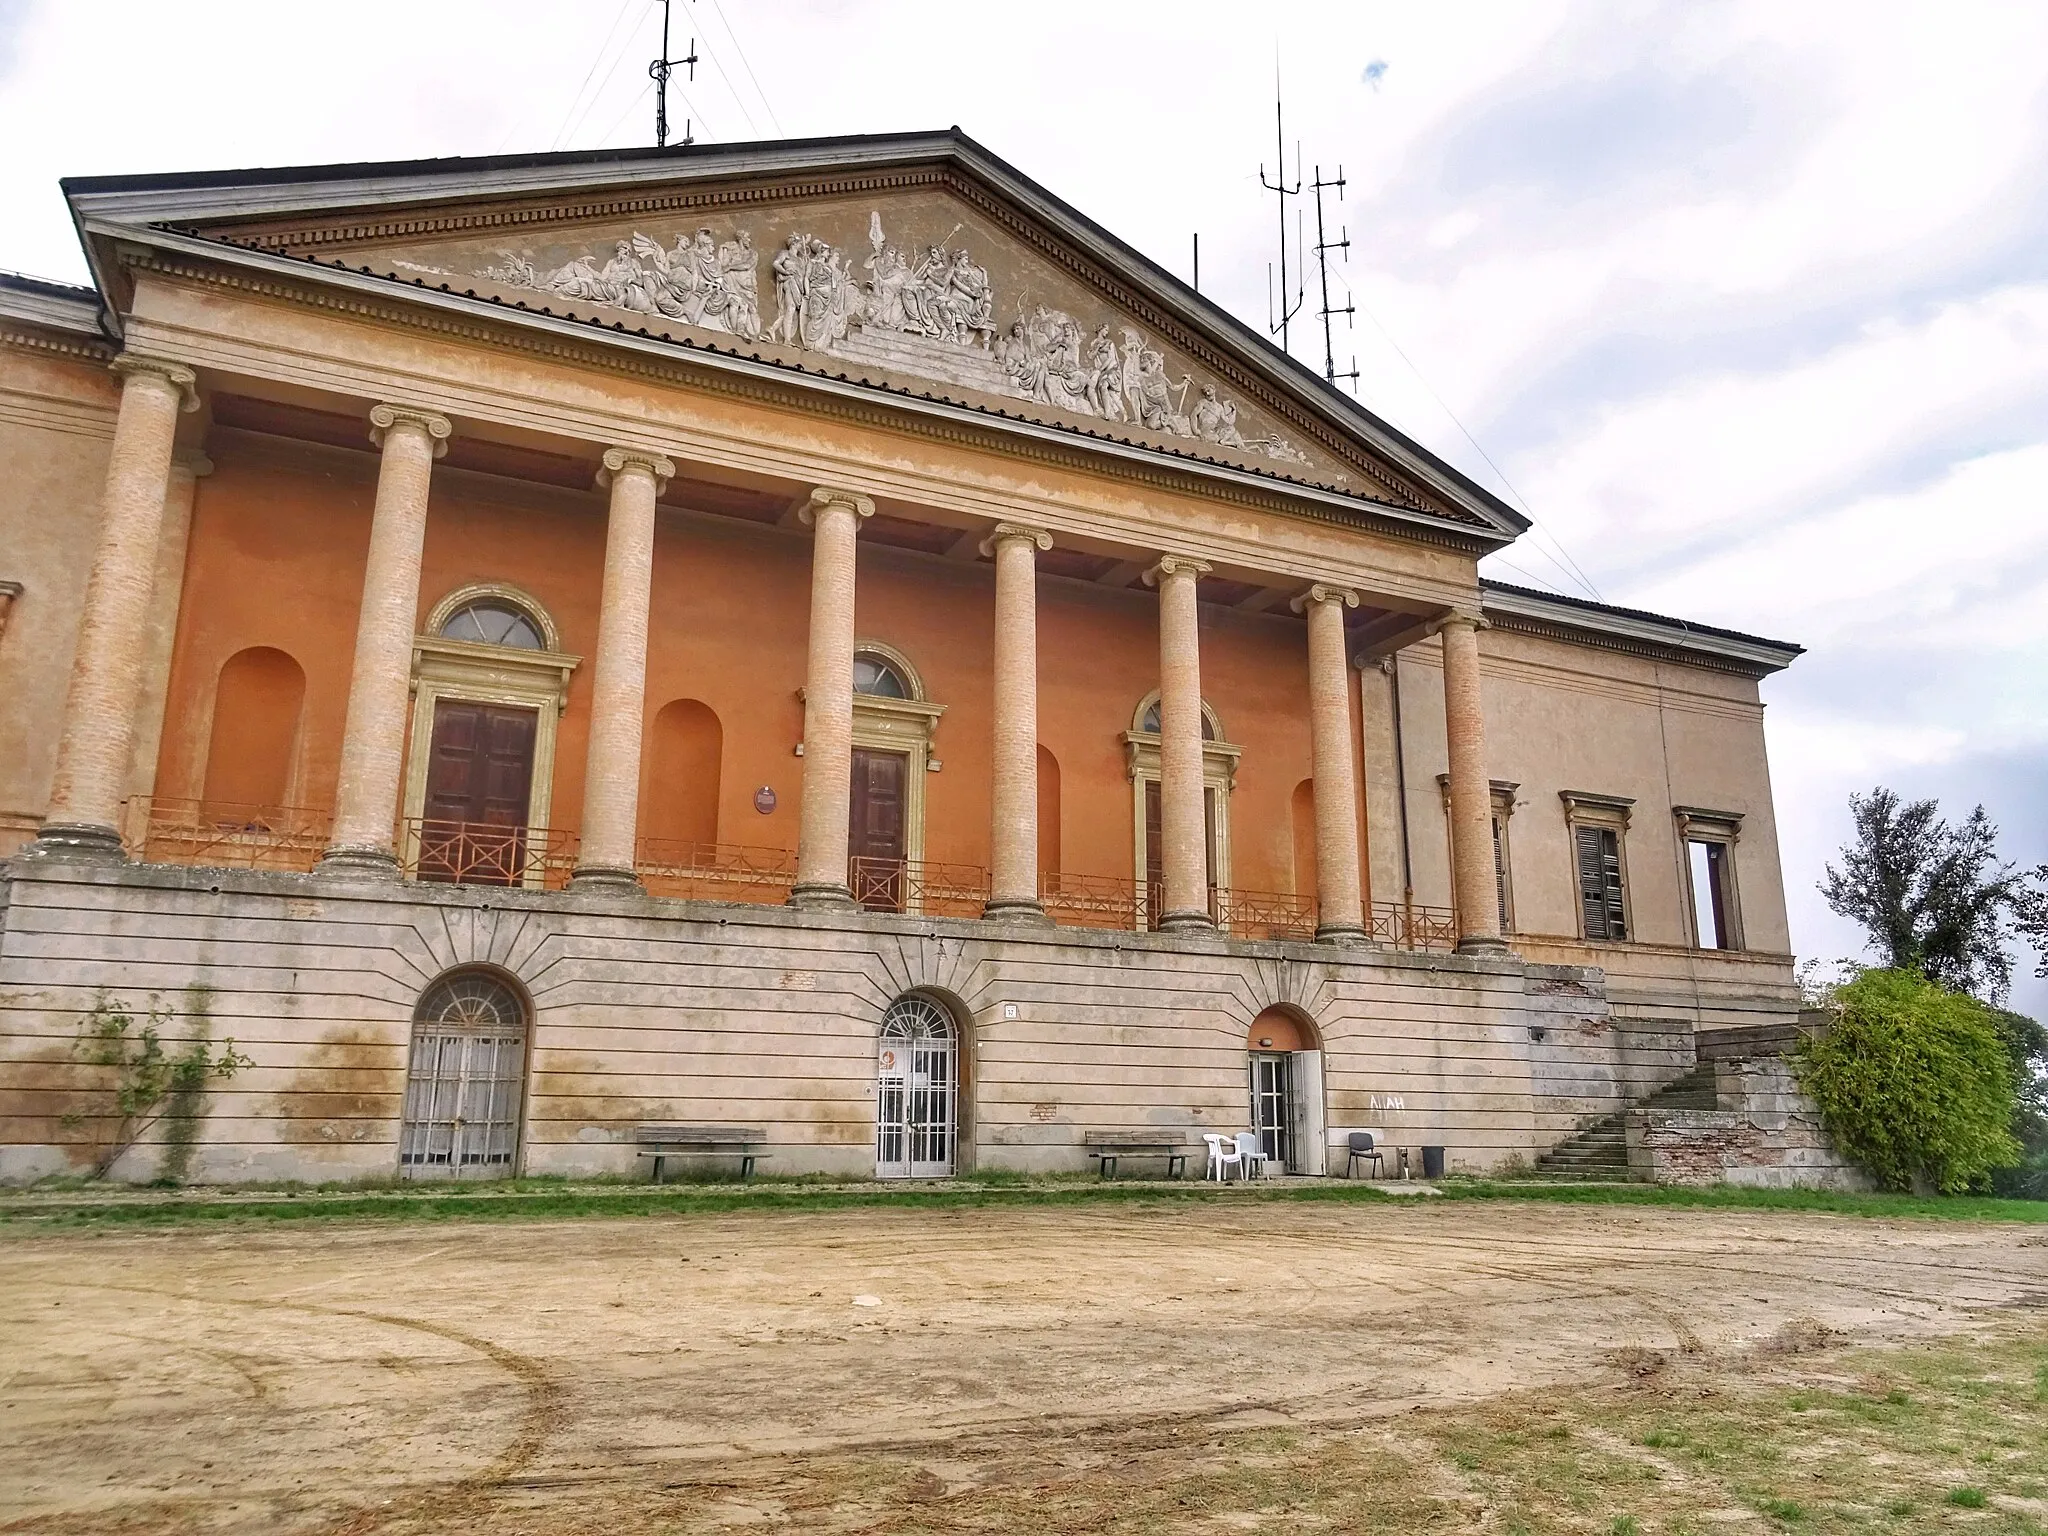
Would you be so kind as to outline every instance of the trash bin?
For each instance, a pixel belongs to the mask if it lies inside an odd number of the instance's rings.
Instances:
[[[1446,1149],[1443,1145],[1424,1145],[1421,1150],[1422,1154],[1422,1174],[1425,1179],[1440,1179],[1445,1175]]]

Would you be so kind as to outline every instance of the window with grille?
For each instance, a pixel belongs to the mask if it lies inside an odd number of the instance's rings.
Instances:
[[[1587,939],[1620,940],[1628,938],[1620,836],[1616,828],[1579,824],[1574,830],[1583,932]]]

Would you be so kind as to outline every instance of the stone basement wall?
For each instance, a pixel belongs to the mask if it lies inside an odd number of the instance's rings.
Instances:
[[[1087,1130],[1241,1128],[1247,1116],[1246,1036],[1256,1013],[1289,1003],[1313,1020],[1323,1039],[1327,1141],[1367,1127],[1398,1144],[1444,1143],[1452,1168],[1477,1171],[1539,1151],[1570,1129],[1558,1103],[1594,1109],[1598,1083],[1618,1080],[1598,971],[1484,958],[1169,935],[1001,928],[978,922],[487,888],[350,884],[309,876],[16,859],[6,871],[6,922],[0,933],[0,1178],[19,1181],[83,1168],[91,1131],[65,1119],[95,1105],[95,1071],[70,1058],[81,1023],[100,998],[171,1009],[167,1038],[230,1037],[255,1065],[207,1093],[188,1166],[199,1181],[393,1177],[413,1009],[422,989],[451,966],[488,963],[516,977],[535,1004],[521,1163],[529,1174],[634,1174],[638,1122],[740,1122],[766,1127],[762,1172],[873,1173],[874,1042],[884,1008],[913,987],[945,999],[965,1028],[961,1165],[1029,1170],[1084,1169]],[[162,1171],[165,1147],[137,1147],[115,1174],[145,1180]]]
[[[1833,1147],[1822,1127],[1816,1106],[1800,1092],[1787,1063],[1776,1055],[1716,1063],[1718,1110],[1630,1110],[1624,1118],[1629,1162],[1637,1176],[1660,1183],[1867,1191],[1875,1187],[1872,1181]]]

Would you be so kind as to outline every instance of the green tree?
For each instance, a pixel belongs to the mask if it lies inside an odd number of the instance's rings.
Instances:
[[[2032,910],[2022,875],[1996,856],[1997,829],[1981,805],[1959,826],[1949,826],[1934,799],[1906,802],[1882,785],[1866,796],[1851,795],[1856,840],[1841,850],[1840,865],[1828,864],[1820,890],[1833,912],[1861,924],[1884,969],[1916,971],[1944,987],[2001,1003],[2010,989],[2012,960],[2007,950],[2015,916],[2025,919]]]
[[[2009,1168],[2020,1160],[2021,1144],[2015,1135],[2016,1059],[2000,1026],[2000,1013],[1973,997],[1939,986],[1915,968],[1869,969],[1832,993],[1833,1022],[1825,1033],[1804,1042],[1792,1060],[1803,1090],[1813,1099],[1834,1142],[1887,1189],[1906,1190],[1923,1181],[1945,1194],[1987,1187],[1993,1169]]]

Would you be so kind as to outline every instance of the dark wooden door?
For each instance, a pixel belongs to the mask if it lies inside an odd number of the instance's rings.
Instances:
[[[849,818],[850,875],[857,901],[872,910],[903,911],[906,840],[906,783],[908,760],[906,754],[857,748],[852,752]]]
[[[513,884],[523,879],[538,715],[536,711],[443,700],[436,705],[421,835],[419,879],[462,883]]]

